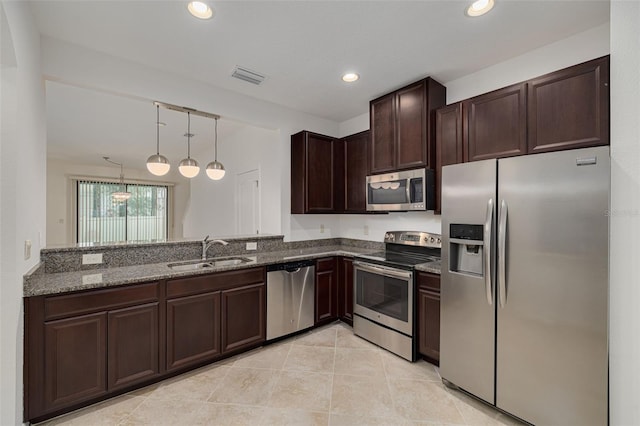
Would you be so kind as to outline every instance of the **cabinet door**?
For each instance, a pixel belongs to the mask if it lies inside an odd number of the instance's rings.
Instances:
[[[337,272],[335,266],[335,258],[318,259],[316,269],[316,297],[315,318],[316,324],[323,322],[328,322],[337,318]]]
[[[420,353],[435,361],[439,361],[440,333],[440,293],[422,288],[418,288],[418,347]]]
[[[338,315],[341,320],[351,325],[353,324],[353,261],[349,258],[340,258],[340,266],[339,270],[340,274],[339,279],[338,310]]]
[[[526,136],[526,83],[521,83],[478,96],[465,101],[463,105],[464,123],[466,130],[468,149],[468,161],[475,161],[487,159],[522,155],[527,152]]]
[[[378,173],[395,170],[395,158],[396,154],[395,150],[396,138],[395,101],[395,92],[394,92],[370,102],[371,158],[371,173]]]
[[[441,108],[436,111],[436,166],[435,175],[436,205],[435,212],[439,214],[441,207],[441,171],[443,166],[461,163],[464,161],[464,155],[462,109],[462,103],[457,103]]]
[[[265,291],[265,284],[261,283],[223,291],[222,295],[222,349],[223,353],[259,344],[265,341],[266,332]]]
[[[108,386],[109,390],[117,389],[140,382],[159,374],[159,356],[158,334],[159,330],[158,315],[158,302],[140,306],[136,306],[109,312],[108,317]]]
[[[345,191],[344,198],[344,210],[347,212],[366,212],[366,177],[368,174],[368,162],[369,140],[370,132],[366,131],[348,137],[344,139],[344,184]]]
[[[308,133],[307,154],[306,160],[307,164],[306,184],[307,200],[307,212],[311,213],[316,212],[331,212],[334,208],[334,140],[330,138]]]
[[[530,153],[541,152],[609,144],[609,57],[607,56],[539,77],[530,81],[528,91],[528,147]]]
[[[197,295],[167,300],[167,334],[166,338],[167,352],[167,370],[173,370],[216,358],[221,353],[220,346],[220,292],[212,292]]]
[[[396,165],[398,169],[404,169],[420,167],[425,167],[427,160],[427,113],[425,80],[399,90],[396,93],[396,121],[397,125],[396,156]]]
[[[47,322],[44,324],[45,348],[45,366],[44,383],[45,411],[75,403],[106,394],[107,390],[106,375],[106,312]]]

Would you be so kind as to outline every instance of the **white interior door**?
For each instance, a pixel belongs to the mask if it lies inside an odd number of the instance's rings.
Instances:
[[[259,170],[251,170],[237,175],[237,222],[238,226],[237,233],[241,235],[260,234],[260,195]]]

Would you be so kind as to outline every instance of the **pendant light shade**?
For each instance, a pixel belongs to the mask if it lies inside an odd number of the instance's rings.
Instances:
[[[200,168],[196,160],[190,158],[186,158],[181,161],[178,168],[180,173],[185,177],[189,178],[193,178],[199,174]]]
[[[187,112],[188,120],[188,130],[186,135],[188,143],[188,154],[187,158],[183,159],[180,163],[178,168],[180,173],[187,178],[193,178],[199,174],[200,168],[197,161],[190,157],[190,139],[192,135],[190,131],[190,112]]]
[[[154,175],[158,176],[162,176],[168,173],[170,169],[170,164],[167,158],[162,155],[158,154],[154,154],[148,158],[147,163],[147,167],[148,171]]]
[[[118,191],[111,194],[112,195],[112,199],[117,202],[124,202],[128,200],[131,196],[131,193]]]
[[[112,161],[109,157],[103,157],[104,160],[110,163],[120,166],[120,179],[119,183],[122,190],[111,193],[113,201],[118,202],[125,202],[130,199],[132,194],[126,191],[126,187],[124,181],[123,164]]]
[[[162,176],[168,173],[170,169],[170,164],[167,158],[159,153],[159,129],[160,125],[159,118],[159,105],[156,105],[157,109],[157,118],[156,122],[157,136],[157,153],[149,157],[146,164],[148,171],[154,175],[158,176]]]
[[[223,178],[226,172],[224,168],[223,164],[217,161],[217,130],[218,118],[215,118],[215,123],[214,146],[214,161],[209,163],[206,168],[206,172],[208,177],[213,180],[219,180]]]
[[[206,172],[209,178],[213,180],[219,180],[223,178],[226,172],[222,163],[215,161],[213,162],[212,162],[207,165]]]

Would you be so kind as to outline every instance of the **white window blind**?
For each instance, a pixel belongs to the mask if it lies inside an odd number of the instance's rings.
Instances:
[[[113,200],[111,194],[122,190],[122,186],[116,183],[82,180],[77,180],[77,243],[100,243],[134,241],[159,241],[167,239],[168,225],[168,187],[143,184],[126,184],[126,191],[133,195],[125,202],[117,202]]]

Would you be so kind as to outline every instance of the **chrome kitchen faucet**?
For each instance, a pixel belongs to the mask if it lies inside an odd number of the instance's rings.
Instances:
[[[206,260],[207,256],[207,251],[209,247],[215,244],[220,244],[225,246],[229,244],[227,241],[222,240],[218,239],[214,240],[209,240],[209,235],[207,235],[202,241],[202,260]]]

